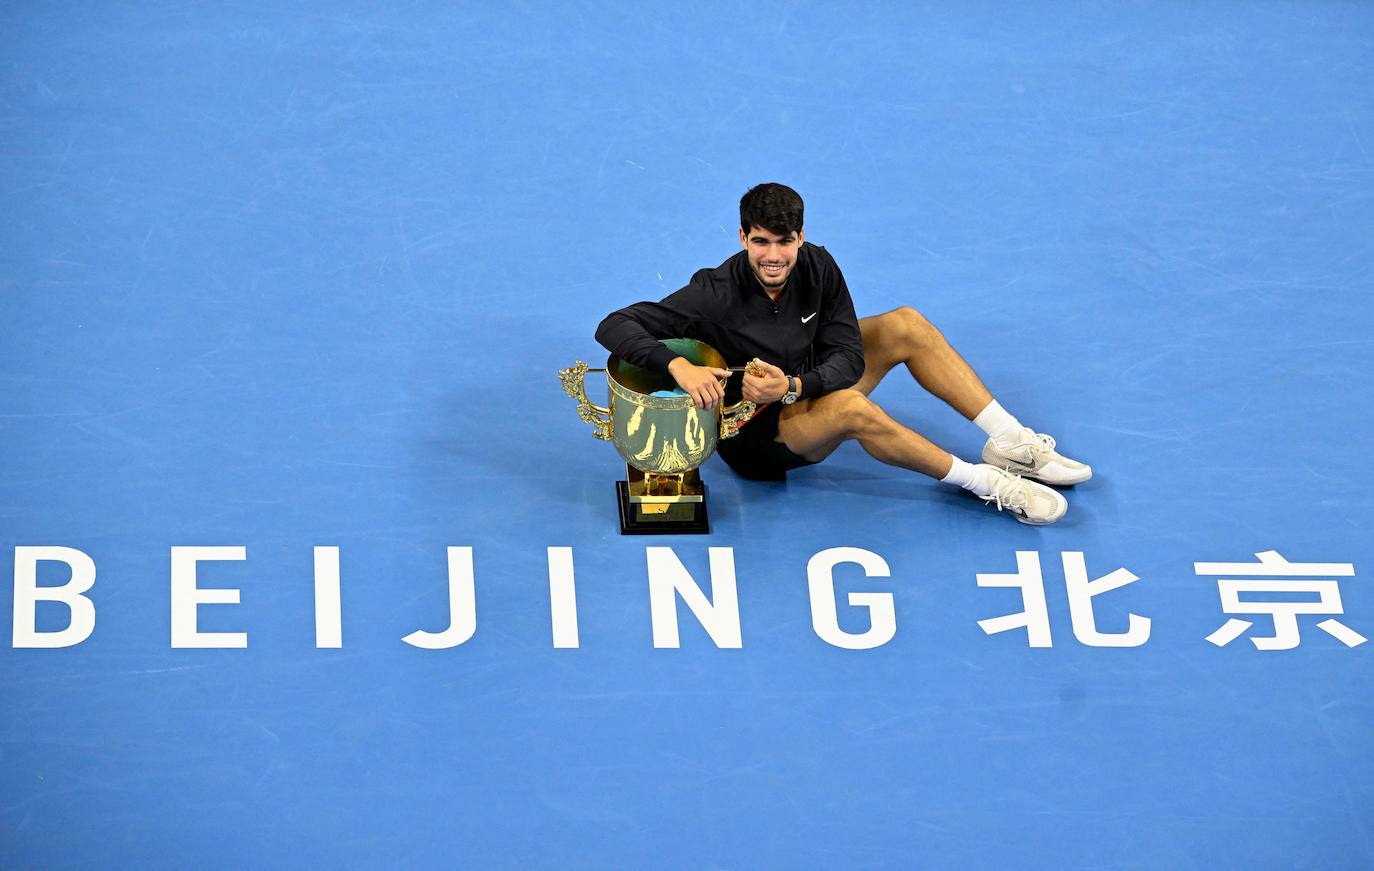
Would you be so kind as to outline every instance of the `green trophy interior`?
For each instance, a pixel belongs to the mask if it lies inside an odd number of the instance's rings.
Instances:
[[[612,356],[607,365],[608,375],[625,388],[645,395],[664,390],[672,391],[678,386],[671,375],[646,369]],[[695,365],[727,368],[723,356],[708,345],[693,339],[679,338],[660,340],[662,344]]]

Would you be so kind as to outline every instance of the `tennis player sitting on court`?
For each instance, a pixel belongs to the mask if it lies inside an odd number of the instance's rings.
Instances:
[[[1054,439],[1025,427],[995,400],[976,374],[933,325],[910,306],[858,321],[842,272],[826,249],[804,242],[802,198],[787,186],[769,183],[750,188],[740,202],[741,251],[716,268],[699,270],[688,285],[658,302],[640,302],[608,315],[597,329],[596,339],[617,357],[648,369],[669,373],[699,407],[713,408],[735,392],[727,370],[694,365],[659,342],[659,338],[690,337],[712,345],[734,367],[758,358],[761,364],[742,376],[740,393],[762,407],[734,438],[719,441],[718,452],[739,476],[758,480],[781,480],[789,469],[820,462],[846,440],[853,439],[878,460],[960,486],[1028,524],[1049,524],[1064,516],[1068,503],[1061,494],[1028,478],[1055,485],[1072,485],[1090,479],[1091,467],[1056,453]],[[868,395],[899,362],[926,389],[972,421],[989,436],[979,465],[962,461],[887,415]]]

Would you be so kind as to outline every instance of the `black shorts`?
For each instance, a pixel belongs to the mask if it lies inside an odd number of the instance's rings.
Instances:
[[[815,463],[793,453],[781,442],[776,440],[779,416],[784,406],[779,402],[773,402],[761,409],[732,438],[718,440],[717,452],[736,474],[749,480],[772,481],[786,480],[786,471]]]

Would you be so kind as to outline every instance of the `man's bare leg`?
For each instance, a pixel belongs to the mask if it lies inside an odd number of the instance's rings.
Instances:
[[[1068,502],[1048,487],[1007,474],[990,465],[965,463],[891,418],[865,394],[851,387],[785,407],[779,416],[778,439],[795,454],[817,463],[847,439],[855,439],[873,458],[955,484],[1012,513],[1020,522],[1035,524],[1052,523],[1064,515]]]
[[[1053,439],[1029,429],[996,402],[974,371],[932,324],[912,308],[903,306],[888,313],[859,320],[867,368],[855,388],[867,396],[896,364],[904,364],[918,383],[978,426],[990,438],[982,453],[983,461],[1054,485],[1070,485],[1090,479],[1091,467],[1057,453]]]
[[[778,437],[792,452],[814,462],[822,460],[846,440],[855,439],[872,456],[882,462],[922,473],[939,480],[949,473],[953,461],[951,455],[919,434],[894,420],[865,394],[853,388],[837,391],[812,400],[802,400],[783,409],[779,418]]]
[[[886,414],[868,395],[891,369],[902,362],[924,388],[941,398],[971,420],[993,399],[977,375],[934,326],[912,308],[904,306],[893,311],[859,320],[867,368],[853,389],[838,391],[813,400],[803,399],[781,412],[778,439],[797,455],[819,462],[847,439],[857,440],[868,453],[881,461],[942,479],[950,472],[953,456]]]
[[[933,324],[912,308],[904,306],[884,314],[859,320],[866,365],[865,372],[854,388],[869,395],[886,374],[899,363],[904,364],[918,383],[929,392],[943,400],[971,421],[992,402],[993,398],[978,376]]]

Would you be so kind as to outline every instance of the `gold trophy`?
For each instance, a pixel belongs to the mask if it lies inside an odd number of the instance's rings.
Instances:
[[[689,395],[653,396],[655,392],[677,390],[672,376],[658,373],[610,356],[605,369],[590,369],[582,360],[558,373],[565,393],[576,400],[579,418],[593,426],[595,438],[612,441],[627,465],[627,480],[616,481],[622,534],[709,533],[705,486],[698,470],[715,449],[718,438],[731,438],[755,412],[755,404],[746,400],[725,408],[697,409]],[[695,365],[726,368],[724,358],[712,347],[693,339],[668,339],[663,344]],[[591,371],[606,372],[609,391],[609,408],[593,404],[586,396],[585,377]]]

